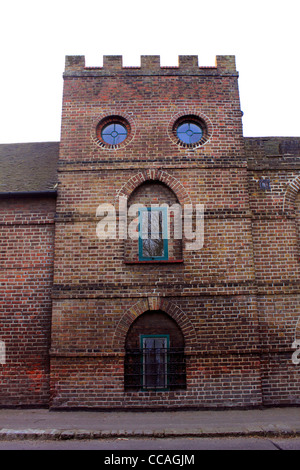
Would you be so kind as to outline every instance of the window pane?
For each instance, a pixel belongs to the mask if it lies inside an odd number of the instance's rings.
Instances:
[[[179,139],[183,142],[185,143],[189,143],[189,136],[186,134],[180,134],[182,133],[178,134]]]
[[[180,125],[179,125],[177,129],[177,133],[186,133],[189,129],[189,125],[188,123],[184,123]]]
[[[177,127],[177,131],[176,132],[179,139],[184,143],[188,144],[192,144],[197,142],[201,140],[203,133],[201,126],[193,122],[188,121],[186,122],[181,124]]]
[[[202,133],[202,131],[199,125],[192,123],[190,125],[190,130],[195,133]]]
[[[147,258],[160,257],[164,257],[164,251],[163,240],[155,240],[149,239],[147,240],[143,240],[143,257]]]
[[[152,337],[143,338],[143,382],[144,388],[165,388],[167,385],[167,338],[165,337],[158,338]]]
[[[119,124],[115,124],[115,128],[114,130],[120,134],[124,134],[127,135],[127,131],[125,127],[123,125]]]
[[[101,133],[101,136],[104,141],[105,142],[111,145],[116,145],[124,141],[127,136],[127,131],[126,127],[121,124],[117,123],[111,123],[104,127]]]
[[[163,229],[162,231],[162,211],[150,211],[144,211],[142,215],[142,227],[143,249],[143,257],[164,257]]]
[[[114,124],[110,124],[106,126],[105,126],[102,131],[103,136],[104,135],[111,134],[114,130]]]
[[[103,140],[107,143],[113,145],[114,143],[114,138],[109,134],[105,135],[103,135]]]
[[[166,208],[159,209],[155,208],[150,209],[141,209],[139,217],[140,226],[139,227],[139,256],[141,260],[154,259],[168,259],[167,220],[167,212]]]
[[[115,137],[115,141],[114,143],[115,145],[120,143],[124,141],[125,139],[127,134],[119,134]]]
[[[198,142],[201,139],[202,135],[201,133],[193,133],[190,137],[190,139],[189,143],[194,143]]]
[[[150,233],[151,239],[161,239],[163,234],[162,225],[162,212],[160,211],[153,211],[151,212],[150,213]]]

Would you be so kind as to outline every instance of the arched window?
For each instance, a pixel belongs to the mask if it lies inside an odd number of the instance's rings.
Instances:
[[[124,385],[126,391],[147,390],[165,391],[172,390],[185,389],[186,385],[186,378],[183,335],[177,323],[168,315],[161,311],[148,311],[141,315],[134,321],[129,330],[127,335],[125,344]]]
[[[173,191],[164,184],[158,181],[144,182],[133,192],[128,200],[128,236],[125,246],[125,261],[131,261],[173,261],[182,259],[182,218],[181,207]],[[136,229],[137,236],[133,238],[132,233]]]

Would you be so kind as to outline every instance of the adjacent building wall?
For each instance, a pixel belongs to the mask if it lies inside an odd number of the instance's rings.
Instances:
[[[53,277],[54,231],[55,197],[38,195],[32,196],[28,195],[1,197],[0,202],[0,332],[0,339],[5,345],[5,358],[0,367],[1,384],[0,389],[0,406],[47,406],[49,402],[49,356],[51,317],[52,307],[51,296]]]

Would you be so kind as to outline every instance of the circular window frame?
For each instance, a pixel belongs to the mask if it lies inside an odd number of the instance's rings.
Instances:
[[[200,147],[204,145],[208,142],[211,137],[212,133],[212,127],[209,119],[205,116],[199,114],[193,113],[182,115],[177,115],[171,122],[169,131],[172,141],[182,148],[189,149],[195,149]],[[197,142],[191,143],[187,143],[183,141],[178,137],[177,132],[178,127],[185,123],[192,123],[200,127],[202,131],[202,136]]]
[[[107,124],[103,126],[101,126],[101,131],[97,130],[98,138],[102,138],[100,139],[106,144],[110,145],[115,146],[120,144],[127,138],[128,134],[127,126],[126,126],[118,120],[116,121],[110,122]],[[112,140],[113,142],[108,141],[108,140]],[[108,131],[109,127],[111,129]],[[118,125],[118,129],[117,131],[117,127]]]
[[[101,148],[111,150],[115,150],[123,147],[129,143],[132,139],[133,135],[132,128],[133,128],[133,124],[132,120],[127,117],[122,116],[118,114],[112,114],[114,115],[105,116],[97,120],[97,124],[93,126],[92,137],[97,146]],[[102,137],[102,132],[109,124],[119,124],[125,128],[127,132],[127,135],[123,141],[119,143],[115,144],[111,144],[105,141]]]

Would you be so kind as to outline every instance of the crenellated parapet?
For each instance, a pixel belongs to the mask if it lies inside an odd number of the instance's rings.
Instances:
[[[140,58],[140,66],[123,66],[123,56],[119,55],[107,55],[103,56],[103,67],[86,67],[85,62],[85,56],[79,55],[77,56],[66,56],[65,65],[65,75],[75,75],[79,74],[88,75],[109,75],[117,73],[141,75],[152,75],[156,74],[163,75],[184,75],[188,74],[193,75],[238,75],[236,70],[235,55],[216,55],[215,66],[198,66],[198,55],[180,55],[178,58],[178,66],[161,66],[159,55],[142,55]]]

